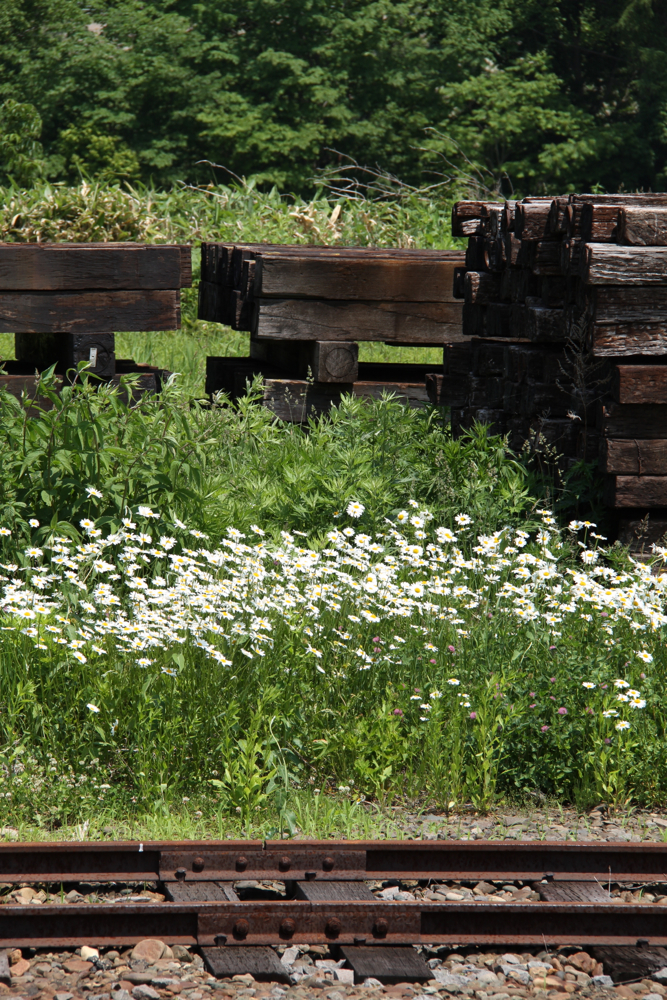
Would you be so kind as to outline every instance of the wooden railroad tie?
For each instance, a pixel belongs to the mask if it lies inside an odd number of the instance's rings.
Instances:
[[[284,421],[302,422],[340,402],[343,392],[374,399],[389,391],[411,406],[428,406],[425,378],[427,372],[414,365],[359,365],[358,342],[377,341],[400,346],[439,346],[466,340],[462,325],[462,303],[455,298],[454,281],[465,260],[462,252],[445,251],[206,243],[202,245],[202,279],[199,290],[199,318],[251,332],[249,357],[234,359],[208,358],[207,393],[225,391],[232,401],[245,393],[248,379],[260,374],[264,380],[262,403]]]
[[[512,447],[521,454],[546,453],[566,469],[578,460],[597,461],[605,481],[605,502],[616,511],[621,536],[624,518],[636,523],[648,512],[663,526],[650,532],[656,538],[667,529],[667,464],[667,193],[607,195],[580,194],[551,198],[527,198],[519,202],[460,202],[453,207],[452,233],[468,236],[465,271],[457,272],[454,290],[463,303],[462,324],[470,345],[469,366],[463,382],[457,369],[449,370],[446,350],[442,374],[427,379],[432,403],[450,407],[453,432],[459,434],[476,420],[490,423],[495,431],[508,434]]]
[[[1,243],[0,248],[0,332],[14,332],[16,360],[5,362],[0,384],[13,393],[35,395],[35,372],[54,365],[62,376],[86,361],[89,371],[107,381],[118,381],[123,374],[139,373],[138,391],[159,391],[161,380],[161,370],[115,357],[114,333],[119,330],[156,331],[180,329],[180,289],[192,285],[190,246],[98,243]]]

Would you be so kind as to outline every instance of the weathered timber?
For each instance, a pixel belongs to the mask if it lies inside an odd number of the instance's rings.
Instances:
[[[569,238],[581,236],[582,214],[586,205],[593,204],[599,207],[608,206],[614,211],[627,204],[634,205],[657,205],[667,203],[667,199],[664,193],[657,193],[653,194],[617,194],[613,195],[579,194],[570,195],[567,213],[567,225],[566,230]]]
[[[618,357],[638,355],[661,356],[667,354],[667,323],[649,325],[621,324],[617,325],[590,323],[586,328],[586,347],[593,355],[599,357]]]
[[[182,287],[190,287],[192,280],[190,247],[185,245],[157,245],[98,243],[83,244],[69,243],[0,243],[0,291],[51,291],[141,289],[176,289]]]
[[[606,438],[631,439],[656,439],[667,438],[667,406],[656,404],[619,404],[611,402],[603,402],[598,407],[597,425],[598,429]]]
[[[554,383],[545,384],[526,381],[521,387],[519,403],[519,413],[526,416],[541,414],[552,416],[566,416],[569,411],[573,409],[573,401],[571,393]]]
[[[465,266],[468,271],[488,271],[488,261],[486,253],[486,241],[484,237],[478,236],[474,236],[468,238],[468,243],[465,255]]]
[[[561,902],[606,903],[611,901],[610,893],[596,882],[553,881],[551,882],[539,882],[533,883],[533,889],[539,893],[541,899],[551,902]]]
[[[532,274],[529,270],[522,268],[508,268],[504,273],[509,275],[510,285],[510,297],[512,302],[519,303],[524,303],[527,297],[539,297],[540,293],[542,278]]]
[[[257,254],[254,260],[245,262],[240,289],[247,297],[292,298],[306,298],[336,300],[372,300],[414,302],[453,302],[454,269],[463,264],[464,253],[443,252],[441,261],[429,257],[421,259],[417,251],[412,259],[367,257],[355,260],[321,255],[297,257],[275,254],[266,250]]]
[[[535,275],[561,275],[561,257],[560,240],[551,238],[527,242],[527,265]]]
[[[303,423],[313,416],[327,412],[334,405],[339,405],[342,393],[349,393],[359,398],[380,400],[387,394],[395,396],[397,400],[414,408],[421,408],[429,403],[424,380],[418,383],[394,382],[359,381],[342,385],[315,384],[300,380],[279,379],[266,377],[264,381],[263,397],[262,401],[264,406],[269,409],[279,418],[287,422]]]
[[[604,502],[612,508],[667,507],[667,475],[655,476],[648,475],[640,476],[609,476],[605,485]]]
[[[544,276],[539,279],[539,295],[544,306],[548,308],[563,308],[566,303],[568,293],[567,284],[567,280],[563,275],[557,276]]]
[[[508,303],[492,302],[486,307],[485,328],[485,335],[489,337],[512,337],[511,320],[512,305]]]
[[[602,286],[582,287],[582,293],[579,297],[581,307],[585,309],[597,323],[617,325],[630,324],[649,325],[659,323],[667,323],[667,286],[642,287],[632,286]]]
[[[593,949],[593,955],[595,959],[603,964],[604,973],[611,976],[616,984],[631,981],[636,981],[646,978],[656,971],[667,966],[667,948],[654,946],[648,947],[644,945],[640,947],[624,946],[598,946]]]
[[[627,546],[635,553],[650,553],[652,544],[659,544],[664,546],[667,539],[667,522],[664,517],[649,514],[640,520],[636,517],[618,518],[617,539],[621,545]]]
[[[509,232],[504,234],[503,240],[504,244],[504,251],[503,256],[506,266],[519,266],[519,262],[522,243],[513,233]]]
[[[612,390],[615,401],[622,404],[667,404],[667,365],[615,365],[613,375]]]
[[[224,286],[215,282],[201,280],[198,287],[198,306],[197,319],[231,325],[231,315],[230,290]]]
[[[512,344],[505,347],[503,357],[503,377],[510,381],[518,383],[526,379],[545,384],[560,381],[565,383],[567,379],[566,372],[566,358],[562,351],[549,345],[534,345]]]
[[[511,310],[511,335],[514,340],[528,338],[528,308],[524,302],[513,302]]]
[[[485,305],[464,303],[462,311],[462,333],[464,337],[480,336],[484,336],[486,331],[486,311],[487,307]]]
[[[552,235],[561,235],[565,233],[567,228],[567,217],[568,197],[558,197],[552,200],[547,225],[547,232]]]
[[[422,957],[411,947],[394,947],[390,948],[368,945],[343,945],[339,951],[353,970],[355,983],[359,984],[369,977],[387,985],[409,982],[426,983],[432,977],[432,973]]]
[[[286,341],[261,341],[251,338],[250,345],[250,357],[282,369],[292,378],[312,378],[317,382],[355,382],[358,378],[358,344],[353,342],[329,341],[325,342],[319,341],[300,342]]]
[[[667,285],[667,247],[631,247],[602,244],[589,243],[584,245],[580,266],[582,279],[588,284],[635,285]]]
[[[482,214],[490,208],[503,209],[503,203],[491,203],[476,201],[459,201],[452,206],[452,235],[462,237],[474,235],[481,231]]]
[[[265,299],[254,302],[252,333],[258,339],[368,341],[379,340],[418,344],[443,344],[447,341],[461,339],[462,304],[457,302],[443,303],[361,302]]]
[[[295,883],[295,898],[312,901],[329,900],[365,900],[373,903],[376,898],[364,882],[304,881]]]
[[[667,207],[642,207],[626,206],[619,211],[618,239],[620,243],[632,245],[647,246],[667,246]]]
[[[506,261],[504,245],[503,239],[499,237],[490,237],[485,239],[484,244],[484,257],[486,265],[486,269],[491,272],[499,275],[505,267]]]
[[[443,369],[445,374],[458,375],[467,375],[471,369],[472,353],[472,345],[470,341],[463,341],[456,343],[451,343],[445,344],[443,351]]]
[[[584,245],[580,239],[572,239],[562,240],[560,247],[560,272],[564,275],[573,275],[578,278],[580,273],[582,249]]]
[[[181,328],[180,295],[179,290],[125,290],[117,291],[45,292],[0,292],[0,332],[29,333],[81,333],[96,334],[120,331],[164,331]]]
[[[603,438],[601,442],[599,463],[602,471],[611,474],[633,476],[667,476],[667,439],[623,439]]]
[[[548,225],[552,204],[552,200],[527,203],[517,202],[515,209],[515,215],[514,232],[516,237],[523,240],[539,240],[548,235]]]
[[[236,945],[227,945],[223,947],[202,947],[201,951],[207,969],[217,978],[231,978],[236,975],[250,974],[258,982],[272,982],[289,983],[289,970],[283,965],[275,951],[270,946],[255,946],[250,948]]]
[[[4,390],[18,399],[24,398],[31,402],[26,408],[29,413],[32,408],[43,410],[49,410],[53,408],[53,403],[51,399],[39,393],[39,376],[32,374],[6,374],[0,371],[0,391]],[[60,385],[60,378],[56,384]]]
[[[465,266],[456,266],[454,270],[452,289],[453,300],[460,300],[465,298],[465,276],[467,272]]]
[[[59,373],[76,368],[80,362],[86,362],[88,366],[87,370],[101,377],[111,376],[115,374],[115,350],[113,333],[92,335],[84,334],[46,334],[22,333],[15,335],[15,353],[17,361],[31,364],[33,369],[43,370],[56,363]]]
[[[506,344],[502,341],[479,340],[473,340],[469,372],[477,376],[484,377],[504,375],[504,368]]]
[[[587,203],[581,206],[580,229],[581,239],[585,242],[616,242],[618,227],[619,212],[622,207],[618,204]]]
[[[530,298],[526,300],[525,328],[526,336],[531,340],[542,343],[550,343],[563,341],[566,335],[565,330],[564,313],[562,309],[550,309],[543,306],[539,300]]]

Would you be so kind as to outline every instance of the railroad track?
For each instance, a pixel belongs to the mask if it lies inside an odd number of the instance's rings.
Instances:
[[[20,884],[46,887],[41,905],[24,905],[11,901],[0,906],[0,938],[3,947],[70,948],[85,944],[106,947],[134,944],[146,938],[200,948],[210,969],[223,975],[277,965],[275,946],[327,945],[351,964],[363,956],[367,969],[400,960],[404,980],[410,978],[410,962],[422,964],[411,976],[422,980],[427,969],[412,945],[610,946],[639,948],[667,967],[667,906],[636,903],[620,905],[610,896],[611,886],[664,884],[663,894],[667,899],[667,844],[626,844],[384,841],[380,842],[208,841],[203,842],[0,844],[0,880],[9,892]],[[367,884],[409,881],[416,885],[447,883],[528,883],[530,901],[385,899],[374,896]],[[109,892],[113,887],[142,884],[158,887],[163,901],[127,901]],[[239,883],[278,883],[283,889],[277,898],[241,899]],[[94,887],[96,901],[65,902],[67,888],[76,885]]]

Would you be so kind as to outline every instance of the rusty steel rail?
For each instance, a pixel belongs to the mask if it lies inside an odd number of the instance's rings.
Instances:
[[[545,876],[558,880],[632,882],[667,881],[667,843],[646,842],[629,844],[540,842],[452,841],[191,841],[185,842],[112,842],[22,843],[0,844],[0,883],[32,882],[51,883],[87,882],[172,881],[295,880],[357,881],[367,879],[538,880]]]
[[[0,942],[3,947],[74,947],[84,944],[102,946],[129,945],[149,936],[169,943],[202,946],[223,945],[273,945],[291,943],[396,945],[400,944],[579,945],[667,945],[667,915],[664,908],[647,905],[532,903],[513,904],[335,901],[258,901],[229,903],[209,902],[183,904],[179,903],[15,906],[0,906]]]

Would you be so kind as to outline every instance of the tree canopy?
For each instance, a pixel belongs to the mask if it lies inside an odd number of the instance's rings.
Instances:
[[[318,171],[339,162],[339,153],[418,185],[444,174],[461,188],[469,180],[507,195],[585,189],[661,189],[667,182],[667,4],[655,0],[323,0],[86,0],[4,0],[0,15],[0,175],[24,181],[31,149],[33,163],[51,179],[72,180],[85,176],[170,183],[206,179],[211,169],[196,162],[207,159],[259,183],[301,192],[311,189]]]

